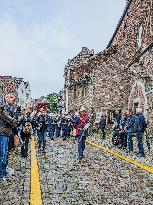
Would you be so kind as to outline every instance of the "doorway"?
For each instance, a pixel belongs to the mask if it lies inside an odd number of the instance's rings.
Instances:
[[[139,106],[139,102],[135,102],[137,103],[134,103],[133,109],[134,113],[135,114],[136,114],[136,110]]]

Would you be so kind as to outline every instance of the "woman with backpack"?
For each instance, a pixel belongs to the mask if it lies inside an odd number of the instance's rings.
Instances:
[[[28,151],[29,143],[32,133],[33,133],[31,121],[30,112],[27,112],[24,117],[22,123],[21,137],[22,143],[21,152],[21,156],[25,158],[28,156]]]

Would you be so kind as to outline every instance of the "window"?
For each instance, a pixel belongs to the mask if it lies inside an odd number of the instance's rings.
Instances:
[[[75,86],[74,91],[74,99],[78,98],[77,97],[77,90]]]
[[[0,92],[3,92],[3,86],[0,86]]]
[[[84,96],[86,97],[88,94],[88,87],[86,85],[84,88]]]
[[[138,30],[136,38],[137,44],[137,48],[140,48],[142,44],[142,37],[143,29],[142,25],[141,25]]]
[[[134,104],[134,114],[136,114],[136,110],[139,106],[139,102],[135,103]]]
[[[29,99],[29,95],[30,94],[26,93],[26,98]]]
[[[88,96],[88,87],[87,86],[83,86],[82,91],[82,97],[84,97]]]

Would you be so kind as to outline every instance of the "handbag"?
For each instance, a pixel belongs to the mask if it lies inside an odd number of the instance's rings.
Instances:
[[[19,139],[18,135],[15,135],[14,138],[14,143],[15,147],[18,147],[19,143]]]

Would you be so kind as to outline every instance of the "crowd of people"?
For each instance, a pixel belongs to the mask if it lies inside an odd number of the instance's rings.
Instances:
[[[132,153],[133,151],[133,137],[136,136],[138,144],[138,148],[137,157],[145,157],[143,141],[143,138],[144,132],[147,132],[147,124],[145,118],[143,114],[143,110],[141,108],[137,108],[136,111],[136,113],[133,112],[131,108],[128,112],[129,113],[124,113],[121,115],[120,113],[116,113],[116,115],[114,118],[114,124],[112,128],[113,130],[112,139],[112,143],[120,148],[126,149],[127,154],[128,153]]]
[[[77,112],[72,115],[65,113],[64,115],[51,113],[43,107],[39,110],[30,108],[21,110],[21,108],[16,106],[15,102],[18,97],[13,93],[8,93],[4,98],[0,98],[0,180],[6,180],[6,176],[13,172],[12,168],[8,167],[9,154],[11,153],[11,149],[13,149],[20,144],[21,150],[21,157],[26,158],[28,157],[28,151],[30,139],[32,135],[36,136],[38,148],[38,151],[45,153],[46,151],[46,141],[48,137],[51,140],[62,137],[63,141],[67,140],[70,136],[72,132],[75,128],[75,139],[78,140],[78,151],[79,159],[83,158],[83,154],[85,147],[85,140],[89,133],[89,128],[92,124],[88,115],[83,107]]]
[[[39,110],[30,108],[23,110],[19,107],[15,106],[16,96],[14,93],[9,93],[2,100],[0,97],[0,179],[6,180],[6,176],[13,170],[8,166],[8,157],[11,149],[20,144],[21,150],[21,157],[27,158],[30,139],[32,135],[36,136],[38,148],[38,151],[44,153],[46,152],[46,141],[48,137],[50,140],[54,140],[56,138],[60,138],[64,141],[70,138],[71,135],[73,135],[77,142],[79,161],[84,157],[85,143],[86,138],[93,132],[95,131],[95,114],[90,114],[88,115],[85,108],[81,106],[80,110],[74,112],[70,114],[66,113],[63,115],[49,112],[43,107]],[[142,109],[138,108],[136,115],[130,109],[128,113],[120,114],[119,112],[114,114],[114,124],[112,128],[113,129],[112,140],[113,145],[117,146],[120,148],[126,149],[129,153],[133,151],[133,135],[136,134],[138,142],[138,150],[137,157],[143,157],[145,156],[143,144],[143,135],[147,128],[147,124],[144,117],[142,113]],[[97,130],[100,130],[102,139],[106,138],[107,117],[102,114],[97,126]]]

